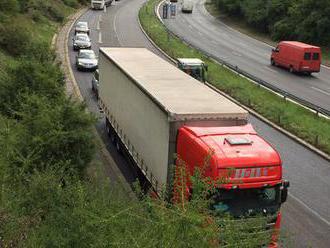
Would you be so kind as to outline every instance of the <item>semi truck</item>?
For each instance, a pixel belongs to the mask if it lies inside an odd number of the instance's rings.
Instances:
[[[99,79],[101,83],[99,90],[99,103],[105,115],[105,122],[106,130],[119,151],[123,151],[148,180],[155,192],[161,193],[164,187],[170,187],[173,180],[173,172],[177,163],[175,157],[180,157],[187,165],[189,173],[193,173],[195,167],[201,165],[206,156],[212,151],[208,167],[204,175],[215,180],[225,175],[229,177],[225,184],[220,185],[213,197],[215,201],[213,208],[222,210],[237,217],[255,213],[275,216],[269,225],[279,228],[281,218],[280,211],[280,206],[286,200],[289,183],[282,178],[282,163],[278,152],[253,129],[252,125],[248,123],[248,112],[242,108],[185,73],[178,68],[144,48],[109,48],[101,47],[99,55]],[[187,184],[187,191],[191,190]]]
[[[208,67],[202,60],[195,58],[177,58],[177,65],[179,69],[180,69],[189,75],[202,82],[205,82],[206,80],[206,75],[208,68]]]
[[[101,9],[101,10],[105,8],[106,7],[110,6],[113,0],[91,0],[91,8],[94,9]]]

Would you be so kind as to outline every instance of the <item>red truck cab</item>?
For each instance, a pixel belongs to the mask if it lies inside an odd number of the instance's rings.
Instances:
[[[301,72],[309,74],[320,71],[321,61],[321,51],[320,47],[315,46],[295,41],[281,41],[274,50],[272,48],[271,61],[271,65],[283,67],[289,69],[290,72]]]
[[[288,182],[282,179],[282,162],[278,153],[273,147],[256,133],[251,124],[242,126],[224,127],[202,127],[184,126],[179,129],[177,140],[177,155],[186,165],[190,174],[192,175],[196,166],[203,166],[206,156],[210,154],[208,167],[204,172],[206,176],[216,180],[224,178],[224,183],[219,186],[216,193],[213,197],[215,201],[213,208],[230,214],[235,217],[240,217],[258,214],[263,214],[269,216],[275,216],[269,225],[275,229],[279,229],[281,220],[280,209],[281,204],[286,200],[287,194]]]

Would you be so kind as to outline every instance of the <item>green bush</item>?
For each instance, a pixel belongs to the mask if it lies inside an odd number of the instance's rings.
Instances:
[[[20,22],[12,22],[10,23],[6,23],[0,26],[0,34],[1,32],[0,41],[0,46],[10,54],[14,56],[16,56],[23,55],[28,47],[32,39],[31,36],[29,28],[27,26]]]
[[[65,3],[64,4],[73,8],[77,8],[79,5],[77,1],[78,0],[61,0]]]
[[[1,11],[11,13],[15,13],[19,11],[19,5],[17,1],[18,0],[2,0],[4,1],[0,1],[0,13]]]
[[[51,5],[45,6],[46,9],[45,12],[49,14],[48,15],[56,21],[59,22],[63,22],[64,20],[64,15],[61,9],[58,7],[54,5],[55,6]]]

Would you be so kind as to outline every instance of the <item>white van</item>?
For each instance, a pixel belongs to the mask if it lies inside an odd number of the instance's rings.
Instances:
[[[183,0],[181,11],[187,13],[192,13],[194,4],[193,1],[194,0]]]

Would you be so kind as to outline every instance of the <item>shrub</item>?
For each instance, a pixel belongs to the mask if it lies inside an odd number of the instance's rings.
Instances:
[[[4,0],[0,1],[0,12],[2,11],[4,12],[15,13],[19,11],[19,5],[17,1],[18,0]]]
[[[27,26],[23,24],[20,22],[13,22],[9,23],[5,23],[4,25],[0,26],[0,34],[1,32],[0,41],[0,46],[13,56],[18,56],[24,54],[29,45],[31,41],[31,38],[30,31]]]
[[[65,3],[64,4],[73,8],[77,8],[79,5],[77,1],[78,0],[61,0]]]

